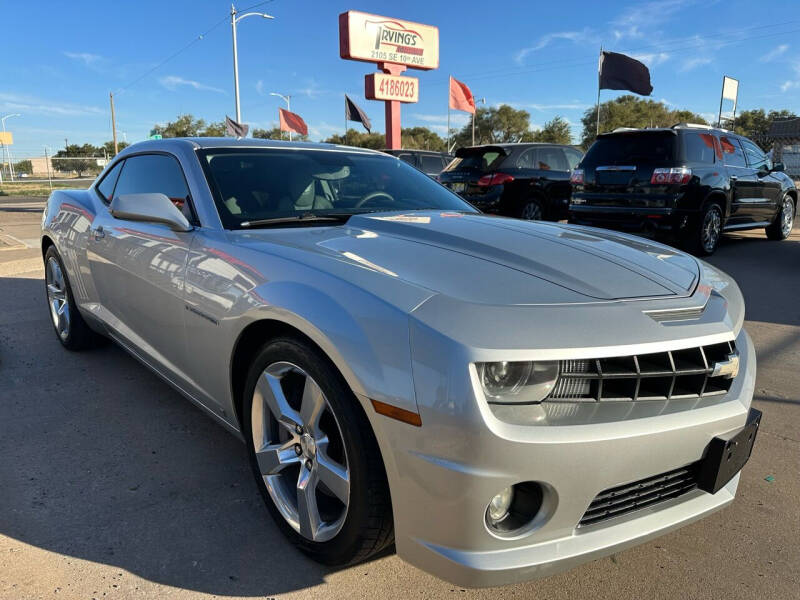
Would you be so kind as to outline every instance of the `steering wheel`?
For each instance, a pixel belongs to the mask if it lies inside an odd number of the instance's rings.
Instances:
[[[362,198],[355,204],[354,208],[360,208],[369,202],[374,200],[379,197],[383,197],[387,199],[390,203],[394,203],[395,199],[389,194],[385,192],[381,191],[376,191],[367,194]]]

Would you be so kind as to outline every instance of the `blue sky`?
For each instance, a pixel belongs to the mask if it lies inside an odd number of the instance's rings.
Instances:
[[[739,108],[786,108],[800,113],[800,25],[796,2],[775,0],[759,5],[746,1],[657,0],[649,2],[473,2],[463,0],[456,5],[442,1],[366,2],[275,0],[257,8],[276,16],[275,20],[247,19],[239,24],[240,83],[243,120],[258,128],[274,126],[281,101],[268,93],[273,91],[292,95],[292,109],[304,117],[315,140],[343,130],[343,93],[347,93],[367,111],[377,130],[383,131],[383,104],[363,99],[363,78],[373,65],[339,59],[337,15],[349,8],[436,25],[440,30],[440,69],[406,73],[420,78],[420,103],[403,106],[403,126],[425,125],[445,133],[448,75],[464,81],[491,105],[506,103],[529,111],[534,127],[560,114],[575,125],[573,132],[577,138],[581,114],[596,101],[596,68],[599,46],[638,57],[650,66],[655,98],[711,117],[718,109],[722,75],[726,74],[740,79]],[[131,142],[146,138],[152,126],[187,112],[214,122],[234,113],[230,27],[226,17],[230,4],[221,0],[188,1],[40,2],[29,12],[21,3],[2,0],[0,4],[3,38],[0,66],[0,114],[23,113],[6,124],[15,135],[15,156],[41,154],[44,144],[57,151],[68,138],[70,143],[100,143],[111,138],[107,93],[115,91],[119,135]],[[467,115],[454,113],[454,123],[466,123]],[[164,65],[160,62],[197,40]],[[602,100],[613,98],[618,93],[604,90]],[[201,39],[196,37],[221,22]],[[246,0],[240,9],[258,2]]]

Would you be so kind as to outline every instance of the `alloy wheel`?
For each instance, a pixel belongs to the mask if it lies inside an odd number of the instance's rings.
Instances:
[[[521,218],[525,220],[542,220],[542,212],[541,208],[537,202],[530,202],[524,206],[522,213]]]
[[[58,261],[55,257],[51,256],[48,260],[46,266],[46,285],[48,301],[52,320],[58,334],[62,340],[66,340],[69,335],[70,327],[70,311],[66,288],[66,282],[60,265]]]
[[[721,228],[721,217],[719,209],[715,204],[709,208],[704,217],[701,233],[701,242],[704,250],[709,253],[715,249],[719,239]]]
[[[794,204],[791,198],[787,197],[784,200],[781,216],[781,233],[787,238],[791,232],[793,226],[794,212]]]
[[[298,366],[288,362],[277,362],[268,366],[259,377],[253,394],[251,418],[253,443],[260,472],[267,489],[277,509],[289,525],[304,538],[316,542],[324,542],[332,539],[341,529],[346,519],[350,497],[350,472],[343,438],[338,420],[319,385],[311,376]]]

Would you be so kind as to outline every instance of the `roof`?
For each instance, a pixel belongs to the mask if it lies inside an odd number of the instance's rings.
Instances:
[[[380,151],[388,154],[403,153],[434,155],[438,156],[445,155],[452,156],[451,154],[444,151],[438,151],[422,149],[403,148],[401,149],[383,149]]]
[[[786,138],[800,138],[800,118],[790,119],[776,120],[771,123],[770,128],[767,135],[768,137],[785,139]]]
[[[324,150],[346,150],[374,154],[383,154],[374,150],[327,143],[319,143],[272,140],[257,138],[206,137],[191,137],[187,138],[165,138],[158,140],[149,140],[138,142],[125,148],[126,153],[131,150],[138,151],[150,149],[155,150],[167,148],[174,145],[190,145],[194,148],[269,148]]]

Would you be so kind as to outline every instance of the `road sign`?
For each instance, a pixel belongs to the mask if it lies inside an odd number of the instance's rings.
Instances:
[[[4,132],[0,131],[0,144],[8,146],[9,145],[13,145],[13,136],[11,132]]]
[[[413,77],[397,76],[377,72],[365,75],[365,98],[372,100],[397,101],[407,103],[416,103],[419,99],[419,80]]]

